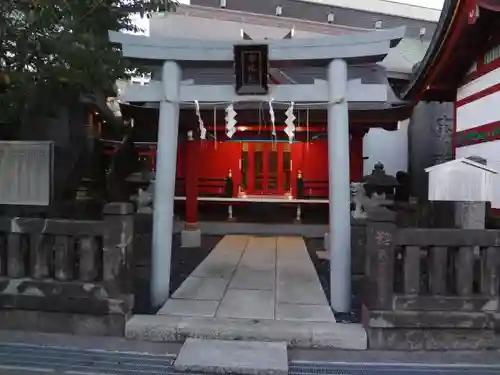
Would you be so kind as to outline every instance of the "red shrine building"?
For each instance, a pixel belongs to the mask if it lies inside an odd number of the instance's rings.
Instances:
[[[496,0],[449,0],[445,2],[438,28],[425,57],[415,73],[414,79],[405,93],[405,97],[425,101],[454,102],[452,142],[452,150],[454,158],[477,156],[486,159],[488,166],[500,172],[500,113],[498,109],[500,102],[500,31],[500,2]],[[494,186],[493,209],[500,209],[500,179]]]
[[[263,195],[279,197],[296,197],[297,176],[302,175],[304,182],[303,194],[310,198],[326,198],[328,194],[328,153],[326,131],[326,114],[308,109],[297,110],[295,116],[302,122],[297,125],[294,142],[290,142],[284,132],[283,113],[276,111],[277,120],[281,122],[275,126],[276,138],[272,134],[273,130],[267,108],[262,110],[261,120],[252,120],[253,115],[239,110],[236,118],[238,122],[236,134],[230,140],[226,134],[224,121],[225,113],[222,109],[201,111],[208,134],[205,140],[195,140],[192,145],[187,141],[188,133],[180,134],[177,161],[177,180],[179,187],[179,195],[182,195],[183,183],[186,177],[186,163],[191,162],[195,164],[198,174],[200,196],[218,196],[225,195],[224,180],[231,175],[235,188],[233,195]],[[363,174],[363,137],[369,129],[361,122],[352,126],[350,133],[350,173],[352,181],[359,181]],[[145,118],[158,116],[158,110],[150,108],[144,109],[129,105],[122,105],[122,115],[126,118],[134,119],[143,130],[146,123]],[[136,146],[146,166],[154,170],[156,148],[153,142],[142,142],[138,139]],[[192,121],[197,121],[187,110],[181,117],[181,121],[187,117]],[[187,155],[197,154],[194,160]],[[146,133],[142,130],[142,136],[147,137]],[[393,121],[397,123],[397,116]],[[309,117],[309,123],[305,120]]]

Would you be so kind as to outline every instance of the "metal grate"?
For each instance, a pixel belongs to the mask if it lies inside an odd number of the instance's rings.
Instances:
[[[118,375],[127,374],[134,375],[173,374],[172,365],[175,357],[166,355],[155,355],[94,350],[85,350],[62,347],[51,347],[21,344],[0,344],[0,372],[4,369],[19,369],[26,373],[55,371],[74,375],[81,374],[103,374]]]
[[[425,375],[500,375],[500,367],[476,366],[472,367],[463,365],[436,365],[414,364],[373,363],[339,363],[317,362],[291,362],[289,368],[289,375]]]

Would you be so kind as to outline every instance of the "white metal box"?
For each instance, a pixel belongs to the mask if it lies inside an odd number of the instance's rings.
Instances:
[[[493,199],[493,187],[494,177],[498,172],[487,166],[465,158],[461,158],[430,167],[425,170],[429,175],[429,191],[428,189],[429,200],[434,201],[479,202],[491,202]]]

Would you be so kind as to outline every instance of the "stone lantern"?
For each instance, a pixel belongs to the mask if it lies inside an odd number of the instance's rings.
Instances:
[[[399,184],[395,176],[387,175],[384,169],[384,165],[380,162],[377,162],[371,174],[363,177],[362,182],[364,183],[364,187],[366,194],[369,198],[373,198],[374,193],[378,197],[383,199],[387,196],[393,196],[395,188],[399,186]]]

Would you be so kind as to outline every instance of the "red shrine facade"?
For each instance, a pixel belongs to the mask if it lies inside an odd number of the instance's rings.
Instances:
[[[235,188],[234,194],[282,196],[286,195],[296,197],[297,176],[301,173],[304,183],[304,195],[311,198],[326,198],[328,194],[328,150],[326,137],[312,140],[298,140],[291,143],[286,140],[272,140],[271,133],[269,129],[261,131],[268,139],[254,134],[236,134],[234,140],[230,140],[224,137],[216,140],[196,140],[179,143],[177,174],[177,179],[184,179],[189,168],[196,168],[199,181],[199,196],[211,196],[221,194],[220,187],[217,183],[231,175]],[[350,165],[351,179],[358,182],[362,177],[363,159],[363,135],[360,133],[351,135]],[[189,157],[188,153],[194,153],[198,156],[195,161]],[[186,165],[191,159],[193,164]],[[282,131],[278,127],[277,132]]]
[[[230,140],[224,133],[225,125],[216,125],[216,133],[208,127],[207,139],[202,140],[195,136],[192,141],[184,134],[179,136],[177,163],[177,196],[185,196],[185,189],[189,184],[190,171],[194,171],[198,189],[198,196],[214,197],[225,195],[224,182],[231,175],[234,187],[233,196],[254,196],[297,197],[297,175],[301,175],[303,182],[303,197],[315,199],[325,199],[328,195],[328,149],[326,133],[326,126],[298,126],[295,140],[291,143],[286,137],[283,126],[275,126],[277,137],[272,137],[271,125],[237,126],[237,133]],[[351,181],[360,181],[363,173],[363,138],[368,129],[361,128],[350,131],[350,169]],[[145,169],[154,171],[156,164],[156,142],[140,142],[135,142],[136,149]],[[106,154],[112,155],[120,144],[109,140],[104,142]]]

